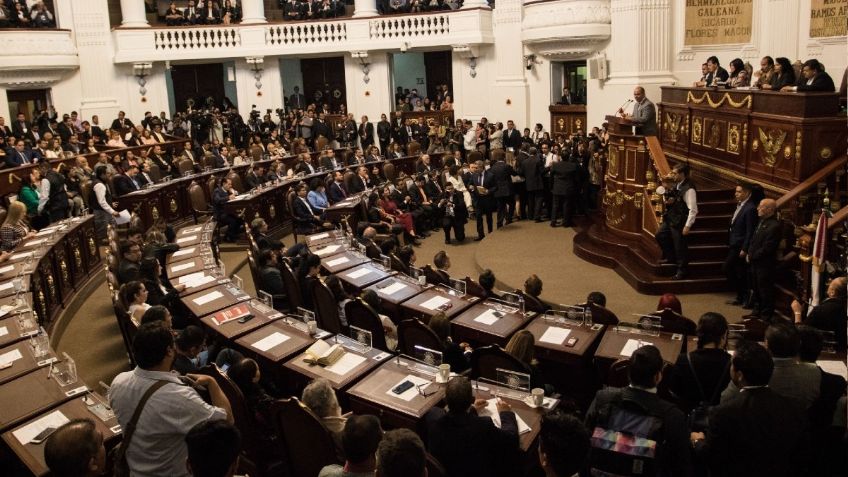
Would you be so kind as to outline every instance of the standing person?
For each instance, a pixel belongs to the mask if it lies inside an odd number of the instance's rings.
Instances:
[[[110,174],[106,166],[100,165],[95,168],[95,176],[90,194],[89,205],[94,213],[95,221],[96,235],[101,239],[106,237],[107,224],[115,224],[115,219],[120,213],[113,208],[118,206],[117,202],[113,202],[112,196],[107,185]]]
[[[698,212],[696,191],[695,186],[689,178],[690,170],[688,164],[680,163],[675,165],[669,177],[676,183],[673,189],[664,194],[666,207],[663,216],[663,222],[655,237],[663,251],[663,256],[661,263],[677,263],[677,271],[673,278],[678,281],[686,276],[688,261],[688,248],[686,239],[695,221]]]
[[[367,151],[371,146],[374,142],[374,125],[368,121],[368,117],[363,115],[361,119],[361,123],[358,127],[358,135],[359,139],[360,147],[363,151]]]
[[[489,172],[493,177],[495,186],[494,191],[494,197],[497,202],[497,228],[501,227],[505,224],[509,225],[512,221],[509,213],[511,208],[509,202],[513,197],[511,176],[515,174],[514,169],[504,161],[502,156],[491,167]]]
[[[629,119],[636,126],[635,133],[639,135],[650,136],[657,136],[656,113],[656,106],[646,97],[644,88],[640,86],[635,86],[633,94],[635,102],[632,113],[628,114],[624,114],[623,109],[619,108],[619,113],[621,113],[625,119]]]
[[[736,298],[727,304],[738,306],[744,305],[749,297],[749,290],[747,278],[746,259],[751,240],[753,236],[757,221],[757,206],[751,198],[752,192],[752,185],[747,182],[740,182],[735,189],[734,196],[738,204],[732,217],[729,232],[729,249],[724,265],[724,270],[729,282],[736,292]]]
[[[751,239],[746,260],[749,265],[752,278],[755,300],[760,306],[750,314],[767,321],[771,319],[774,312],[774,273],[777,263],[777,251],[781,238],[780,224],[776,217],[776,200],[766,198],[761,201],[757,208],[757,213],[760,219]]]
[[[465,233],[464,226],[467,221],[468,214],[462,194],[455,190],[454,185],[450,182],[446,182],[443,194],[438,205],[441,210],[442,222],[442,226],[445,236],[445,244],[451,244],[450,232],[453,228],[456,240],[460,243],[465,240]]]
[[[526,204],[527,218],[541,223],[542,207],[542,201],[544,194],[544,164],[542,158],[537,154],[535,149],[531,148],[528,154],[523,156],[518,165],[519,171],[519,175],[525,179],[525,186],[527,194]]]
[[[471,165],[471,172],[469,175],[467,185],[471,193],[475,211],[477,230],[477,237],[473,240],[480,241],[485,237],[483,225],[483,220],[486,220],[488,233],[492,233],[493,227],[493,220],[492,213],[496,206],[494,198],[491,191],[495,186],[495,180],[493,174],[486,171],[482,161],[477,161]]]
[[[563,227],[569,227],[573,226],[572,218],[573,216],[578,189],[578,178],[580,171],[580,166],[570,158],[566,160],[561,160],[552,164],[551,169],[551,178],[552,184],[551,188],[552,196],[551,219],[550,226],[554,227],[558,226],[557,222],[560,211],[563,211]]]
[[[380,148],[380,152],[383,156],[388,157],[389,149],[389,144],[391,140],[392,126],[388,120],[386,114],[381,114],[381,120],[377,124],[377,134]]]

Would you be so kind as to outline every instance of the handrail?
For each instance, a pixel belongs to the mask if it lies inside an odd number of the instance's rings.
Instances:
[[[663,151],[657,136],[644,136],[652,159],[659,175],[658,180],[670,173],[671,171],[668,161]]]
[[[846,155],[834,160],[799,184],[779,198],[777,200],[777,209],[781,208],[821,181],[841,167],[848,163],[848,155]]]
[[[835,227],[843,225],[846,220],[848,220],[848,206],[845,206],[833,214],[828,223],[828,230],[835,228]]]

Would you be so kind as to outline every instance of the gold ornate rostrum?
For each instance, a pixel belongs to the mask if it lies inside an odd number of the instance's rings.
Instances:
[[[787,135],[787,131],[776,129],[770,129],[766,131],[758,127],[759,137],[759,142],[762,146],[762,156],[763,164],[772,168],[776,161],[776,156],[782,148]],[[752,149],[757,152],[758,146],[755,139]]]
[[[67,265],[65,260],[60,260],[59,262],[61,270],[62,275],[63,283],[68,284],[69,284],[69,277]]]
[[[271,219],[275,218],[276,214],[276,210],[273,204],[269,206],[269,215]]]
[[[82,260],[78,245],[74,247],[74,252],[75,265],[79,270],[82,266]]]
[[[665,126],[668,132],[668,138],[673,142],[678,142],[678,133],[681,127],[681,118],[675,113],[666,113],[666,117]]]
[[[609,149],[608,168],[607,173],[612,177],[618,177],[618,148],[612,145]]]
[[[737,108],[746,107],[747,109],[751,109],[752,103],[752,97],[750,94],[743,97],[741,101],[737,102],[732,99],[730,93],[725,92],[718,101],[714,101],[709,92],[704,92],[700,98],[696,98],[693,92],[689,91],[687,95],[687,103],[700,104],[706,100],[711,108],[716,109],[726,102],[733,108]]]

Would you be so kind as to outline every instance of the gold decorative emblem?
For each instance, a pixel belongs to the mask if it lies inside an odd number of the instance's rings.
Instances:
[[[558,127],[557,130],[559,131],[563,131],[565,128],[565,123],[564,118],[559,118],[556,123]]]
[[[638,192],[634,194],[633,199],[633,204],[636,209],[642,209],[643,201],[643,193],[639,192]]]
[[[158,208],[155,206],[154,205],[151,209],[151,215],[154,220],[158,220],[160,216]]]
[[[788,159],[791,157],[792,153],[792,147],[788,145],[784,148],[784,156],[787,160]]]
[[[47,311],[46,300],[43,291],[39,289],[38,295],[39,307],[41,311],[41,316],[42,322],[47,321],[47,316],[48,318]]]
[[[67,267],[66,262],[65,260],[60,260],[59,262],[62,274],[62,278],[64,283],[69,283],[69,276]]]
[[[74,253],[75,263],[77,268],[81,268],[82,267],[82,263],[81,254],[78,248],[74,247]]]
[[[176,213],[178,210],[178,206],[175,200],[173,199],[170,200],[169,208],[172,213]]]
[[[668,131],[669,139],[673,142],[678,142],[678,133],[680,129],[680,125],[681,119],[677,114],[673,113],[667,113],[665,125]]]
[[[730,129],[728,130],[727,147],[728,152],[739,154],[739,148],[740,134],[738,125],[730,125]]]
[[[692,131],[692,142],[696,144],[700,144],[702,137],[702,125],[701,118],[695,118],[693,122]]]
[[[51,301],[55,303],[57,301],[56,296],[56,291],[54,281],[52,275],[48,274],[46,278],[50,295],[50,297]]]
[[[828,160],[832,158],[833,153],[831,148],[827,147],[823,147],[820,151],[820,158],[824,160]]]
[[[611,177],[618,177],[618,149],[614,146],[609,148],[608,173]]]
[[[709,135],[704,137],[703,146],[713,148],[720,149],[721,128],[716,121],[710,122],[709,131]]]
[[[576,119],[575,120],[575,131],[578,129],[582,129],[582,119],[578,118]]]
[[[276,210],[274,206],[275,205],[270,205],[269,208],[269,215],[271,219],[275,218],[276,214]]]
[[[759,132],[759,140],[762,145],[763,161],[764,165],[771,167],[773,167],[776,161],[775,156],[783,146],[787,133],[786,131],[775,129],[771,129],[766,132],[762,128],[758,128]]]
[[[88,242],[88,246],[90,254],[91,257],[95,257],[97,254],[97,250],[95,242],[93,238],[89,237]]]

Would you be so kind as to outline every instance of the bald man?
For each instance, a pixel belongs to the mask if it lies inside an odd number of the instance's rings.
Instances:
[[[843,352],[846,348],[846,321],[845,316],[846,304],[848,279],[844,276],[833,279],[828,286],[826,293],[827,297],[818,305],[808,311],[806,317],[802,321],[803,311],[803,305],[795,299],[791,304],[794,314],[794,320],[796,324],[805,324],[824,331],[828,331],[833,333],[837,343],[837,349]]]
[[[762,199],[757,209],[759,221],[749,246],[747,259],[749,264],[753,281],[754,300],[759,306],[750,314],[770,322],[774,314],[774,274],[778,260],[777,253],[778,247],[781,240],[781,228],[776,216],[777,205],[775,199]]]
[[[658,134],[657,130],[656,107],[646,96],[644,88],[640,86],[636,86],[633,93],[635,102],[633,110],[631,114],[623,114],[624,118],[631,120],[636,127],[635,133],[646,136],[655,136]]]

